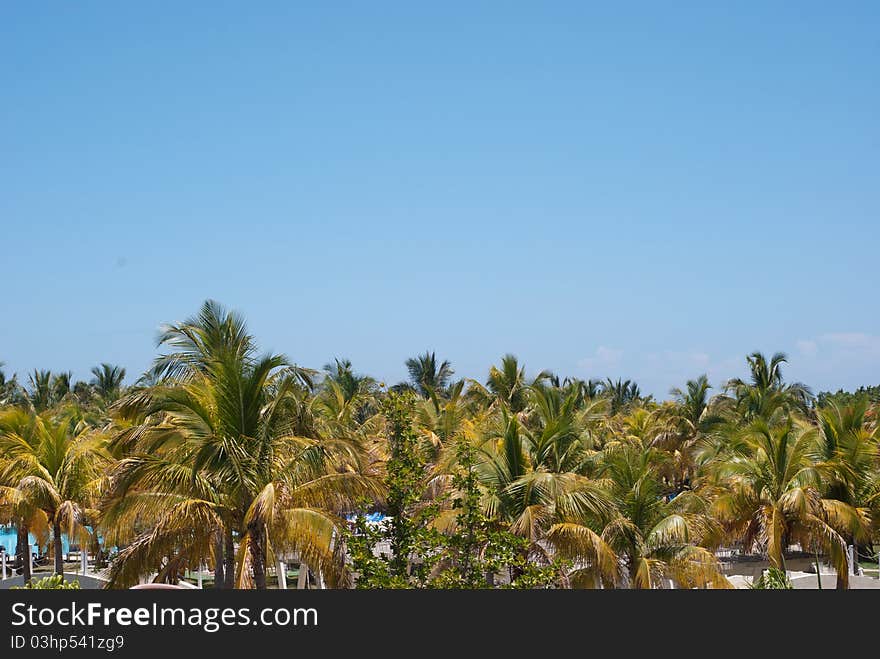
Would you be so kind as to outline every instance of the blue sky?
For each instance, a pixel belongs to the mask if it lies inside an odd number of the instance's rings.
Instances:
[[[629,376],[657,395],[705,371],[714,383],[742,373],[748,351],[789,352],[788,375],[822,389],[880,383],[880,314],[875,287],[880,206],[880,4],[875,2],[571,3],[211,2],[33,2],[0,4],[0,238],[5,272],[0,321],[0,356],[8,372],[44,368],[71,370],[83,379],[98,361],[119,362],[135,375],[150,363],[158,324],[190,316],[208,296],[243,312],[262,345],[315,368],[337,355],[351,358],[356,368],[392,382],[404,377],[404,358],[430,348],[453,363],[459,376],[480,377],[508,351],[529,366],[581,377]]]

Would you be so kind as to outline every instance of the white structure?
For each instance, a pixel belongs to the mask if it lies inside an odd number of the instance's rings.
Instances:
[[[276,569],[278,584],[278,589],[287,589],[286,572],[286,565],[283,561],[279,560],[276,563]]]

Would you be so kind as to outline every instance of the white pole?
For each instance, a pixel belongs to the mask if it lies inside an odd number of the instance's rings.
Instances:
[[[200,565],[198,566],[197,579],[197,584],[199,589],[203,589],[203,581],[202,566]]]
[[[286,573],[286,564],[280,560],[276,562],[276,567],[278,583],[278,588],[287,590]]]
[[[87,573],[88,567],[88,552],[85,548],[85,546],[81,546],[81,563],[82,573],[84,577]]]
[[[847,556],[849,572],[850,574],[854,574],[854,562],[853,549],[853,545],[849,545],[847,549]]]
[[[308,581],[308,568],[307,564],[301,561],[300,564],[298,578],[297,589],[306,589]]]
[[[27,546],[26,544],[27,550],[28,558],[30,569],[30,573],[33,577],[33,570],[34,566],[33,561],[33,552],[32,547],[29,543]]]
[[[5,551],[0,552],[2,555],[2,579],[6,580],[7,576],[7,555]]]
[[[317,587],[319,589],[324,589],[325,585],[323,575],[322,573],[319,569],[316,573]]]

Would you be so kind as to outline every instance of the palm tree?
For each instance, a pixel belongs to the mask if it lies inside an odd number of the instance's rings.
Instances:
[[[24,393],[17,379],[17,375],[13,374],[12,378],[7,378],[2,368],[4,363],[0,361],[0,405],[18,404],[24,399]]]
[[[52,375],[50,371],[46,370],[35,370],[29,375],[28,382],[29,386],[27,394],[32,407],[37,411],[43,411],[49,408],[54,402],[53,398]]]
[[[530,421],[533,429],[525,431],[528,461],[551,473],[566,472],[580,481],[576,491],[597,493],[604,506],[602,514],[558,513],[546,533],[546,540],[560,556],[578,561],[582,567],[587,556],[615,556],[614,570],[576,569],[570,576],[572,583],[591,586],[598,576],[602,583],[612,586],[621,582],[636,588],[654,588],[666,577],[684,587],[698,585],[725,588],[730,584],[719,574],[717,561],[703,544],[715,542],[717,533],[703,501],[693,495],[680,496],[672,503],[667,501],[667,486],[662,477],[665,457],[663,451],[652,446],[657,432],[664,427],[647,410],[636,410],[605,442],[600,451],[594,450],[592,437],[584,431],[587,417],[574,416],[576,390],[563,395],[561,390],[538,385],[531,388],[534,414]],[[594,418],[602,418],[601,406],[585,412]],[[577,474],[590,474],[591,481]],[[595,401],[593,405],[600,406],[606,401]],[[618,560],[624,571],[618,573]]]
[[[20,566],[25,585],[31,580],[30,543],[29,535],[33,534],[40,546],[47,544],[49,535],[49,525],[45,512],[31,502],[23,491],[16,485],[12,486],[0,484],[0,523],[13,525],[17,532],[16,561]]]
[[[371,389],[375,382],[373,378],[355,373],[351,361],[347,359],[343,359],[335,358],[333,363],[328,363],[324,365],[323,370],[327,379],[334,382],[339,385],[345,395],[346,400],[350,400],[357,395],[365,393]]]
[[[704,373],[695,380],[688,380],[684,391],[675,387],[670,392],[679,407],[678,415],[694,432],[698,430],[709,407],[709,397],[708,393],[711,388],[707,377]]]
[[[525,367],[519,364],[515,355],[507,354],[502,357],[500,368],[493,365],[490,370],[484,387],[476,382],[472,382],[468,394],[469,398],[476,401],[485,408],[496,401],[515,415],[524,411],[529,401],[529,395],[528,388],[532,385],[551,379],[553,375],[548,371],[541,371],[535,378],[530,381],[526,378]]]
[[[602,394],[608,397],[610,401],[612,415],[635,403],[641,399],[641,393],[637,383],[629,380],[620,380],[614,381],[610,378],[607,378],[601,388]]]
[[[591,454],[594,447],[593,431],[595,426],[605,419],[606,401],[597,398],[584,406],[580,386],[562,388],[547,386],[539,381],[528,387],[529,403],[527,415],[521,415],[524,421],[524,430],[529,440],[530,450],[536,465],[551,472],[581,472],[586,458]]]
[[[432,392],[430,397],[416,405],[415,412],[416,422],[426,440],[426,444],[433,449],[436,457],[442,448],[450,445],[458,437],[468,417],[468,412],[464,399],[464,379],[448,386],[447,397],[442,399]]]
[[[832,403],[816,412],[819,435],[818,445],[812,458],[823,477],[823,496],[828,499],[842,502],[859,513],[848,517],[851,526],[836,529],[858,549],[859,545],[869,541],[871,521],[880,518],[880,480],[876,467],[879,456],[876,429],[868,423],[867,414],[868,401],[861,399],[844,408]]]
[[[747,357],[750,374],[748,381],[737,378],[730,380],[725,386],[726,390],[733,392],[738,412],[747,422],[759,417],[772,421],[778,421],[790,411],[798,411],[808,413],[812,396],[810,389],[802,383],[785,383],[782,374],[782,365],[787,362],[786,354],[779,352],[775,353],[769,361],[761,352],[754,352]]]
[[[666,447],[676,464],[675,470],[676,491],[681,491],[690,485],[697,470],[696,457],[701,442],[706,435],[725,421],[712,404],[708,394],[711,387],[705,374],[694,380],[688,380],[684,390],[673,388],[670,393],[673,397],[674,403],[669,413],[672,426],[669,436],[673,441]]]
[[[51,386],[51,400],[56,404],[60,402],[72,392],[72,372],[61,372],[53,376]]]
[[[846,588],[848,582],[845,543],[837,528],[851,527],[857,523],[860,514],[847,503],[822,497],[823,483],[820,471],[810,458],[816,451],[818,433],[815,428],[798,425],[790,418],[773,427],[760,417],[740,432],[726,452],[709,468],[718,479],[714,509],[715,515],[723,522],[730,537],[741,541],[746,548],[766,552],[773,566],[785,571],[784,551],[791,543],[798,543],[804,548],[816,546],[825,551],[838,574],[840,587]]]
[[[591,529],[598,521],[609,517],[611,507],[604,492],[587,478],[570,471],[552,471],[550,467],[562,451],[553,448],[554,441],[562,441],[569,436],[564,428],[534,435],[524,428],[518,417],[502,409],[499,427],[489,432],[480,445],[481,459],[476,466],[477,477],[486,492],[483,505],[486,515],[514,534],[527,540],[527,559],[538,564],[549,564],[555,554],[576,561],[576,571],[566,577],[577,585],[590,583],[597,578],[614,583],[617,574],[616,559],[611,547]]]
[[[20,496],[19,502],[43,511],[52,531],[55,572],[63,575],[62,535],[86,537],[85,521],[94,516],[92,505],[98,495],[109,458],[102,450],[104,438],[87,426],[71,427],[70,418],[62,417],[57,420],[13,407],[0,415],[0,484],[16,490]]]
[[[7,380],[3,367],[6,364],[0,360],[0,405],[3,405],[7,404],[8,393],[11,382]]]
[[[663,477],[670,456],[656,445],[657,433],[662,434],[663,428],[654,415],[644,410],[636,410],[612,435],[600,451],[593,456],[592,474],[606,491],[613,505],[614,515],[605,521],[600,530],[602,539],[615,551],[621,562],[623,584],[631,588],[646,589],[661,587],[665,578],[685,588],[697,587],[730,588],[730,584],[720,573],[718,563],[709,548],[718,542],[720,530],[713,521],[705,501],[691,492],[670,495],[668,486]]]
[[[240,318],[209,301],[197,318],[167,330],[162,341],[177,348],[175,355],[159,357],[153,371],[172,374],[175,381],[140,392],[120,406],[121,412],[144,419],[137,432],[120,435],[129,453],[114,472],[114,488],[105,506],[106,534],[128,544],[112,567],[111,583],[127,585],[161,565],[158,578],[171,578],[184,565],[194,566],[212,556],[219,561],[217,536],[222,537],[226,563],[224,579],[243,587],[266,588],[265,568],[272,554],[295,550],[333,584],[345,584],[349,576],[333,541],[341,522],[337,513],[347,510],[358,496],[378,496],[372,479],[361,474],[360,449],[344,439],[296,435],[301,393],[310,382],[307,371],[291,366],[281,355],[256,356],[254,342]],[[127,531],[136,520],[151,520],[151,527],[133,537]],[[233,558],[234,540],[240,545]]]
[[[71,392],[72,373],[68,372],[54,374],[49,370],[35,370],[28,376],[28,386],[25,393],[28,402],[33,410],[39,413],[43,412],[61,403]]]
[[[567,394],[572,391],[578,391],[578,405],[583,406],[600,397],[602,381],[592,379],[586,380],[578,378],[566,377],[560,382],[557,376],[552,376],[549,380],[554,386],[563,390]]]
[[[355,373],[349,359],[335,359],[333,363],[328,363],[323,368],[325,378],[322,384],[322,395],[318,397],[324,404],[330,406],[326,411],[337,418],[344,409],[350,420],[363,423],[376,412],[375,398],[378,390],[378,385],[372,377]]]
[[[519,365],[517,359],[514,355],[509,354],[502,356],[501,367],[492,366],[485,385],[495,398],[503,403],[514,414],[521,412],[525,408],[527,401],[527,388],[529,384],[525,376],[525,368]]]
[[[107,363],[102,363],[101,365],[92,368],[91,372],[94,376],[90,384],[103,401],[108,404],[114,402],[119,398],[122,392],[122,388],[123,382],[126,372],[125,368]]]
[[[407,359],[405,363],[408,371],[411,384],[423,398],[429,398],[432,392],[439,395],[444,392],[454,372],[449,361],[443,361],[438,365],[435,352],[427,352],[422,355]]]

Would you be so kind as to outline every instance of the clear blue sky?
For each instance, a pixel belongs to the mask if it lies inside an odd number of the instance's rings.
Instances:
[[[822,389],[880,383],[880,313],[876,285],[880,188],[880,2],[631,2],[253,3],[213,2],[7,2],[0,5],[0,218],[4,279],[0,316],[0,356],[9,372],[45,368],[70,370],[83,379],[98,361],[119,362],[135,375],[151,361],[158,324],[188,317],[209,296],[243,312],[262,345],[315,368],[337,355],[351,358],[357,369],[392,382],[404,377],[404,359],[428,348],[452,362],[459,375],[482,378],[504,352],[515,352],[528,367],[584,377],[629,376],[657,395],[706,370],[714,383],[743,372],[744,355],[755,349],[790,353],[788,375]]]

